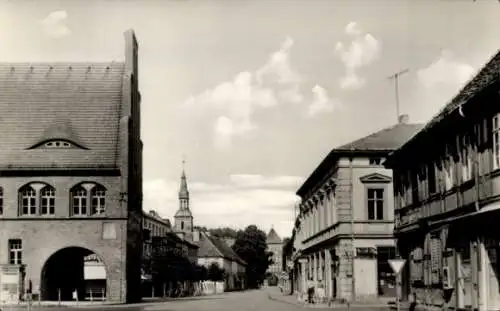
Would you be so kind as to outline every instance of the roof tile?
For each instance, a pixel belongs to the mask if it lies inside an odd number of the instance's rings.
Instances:
[[[122,98],[122,88],[125,71],[125,63],[111,62],[113,63],[0,63],[0,131],[11,134],[0,136],[0,164],[6,167],[111,167],[116,165]],[[49,137],[64,135],[71,137],[65,137],[90,149],[58,149],[48,150],[28,149],[39,140],[64,137]],[[66,129],[60,124],[66,122]]]

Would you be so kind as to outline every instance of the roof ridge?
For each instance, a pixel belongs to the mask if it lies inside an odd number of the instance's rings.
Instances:
[[[223,253],[221,251],[213,241],[212,239],[215,237],[213,237],[208,235],[204,235],[208,238],[207,239],[209,242],[215,249],[220,256],[224,258],[225,257]]]

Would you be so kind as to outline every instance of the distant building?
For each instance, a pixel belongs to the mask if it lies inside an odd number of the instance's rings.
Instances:
[[[152,252],[152,237],[165,237],[167,233],[172,231],[171,225],[169,219],[162,219],[156,211],[152,210],[148,212],[150,213],[143,212],[143,230],[144,234],[143,243],[143,258],[145,259],[151,256]]]
[[[174,231],[180,236],[184,239],[191,241],[193,240],[193,228],[194,230],[193,221],[193,216],[190,209],[190,201],[189,194],[186,177],[184,169],[182,170],[180,187],[178,196],[179,200],[179,208],[174,216]]]
[[[395,199],[395,233],[401,255],[407,262],[402,271],[402,295],[404,300],[414,301],[424,309],[433,310],[500,310],[500,237],[498,233],[500,212],[500,49],[459,92],[413,138],[390,155],[385,165],[394,171]]]
[[[420,129],[421,125],[408,123],[408,116],[401,116],[400,123],[332,150],[312,173],[298,190],[297,194],[301,199],[299,214],[295,224],[294,246],[295,250],[294,256],[295,268],[293,274],[296,282],[293,288],[306,292],[306,280],[310,279],[325,286],[327,297],[342,299],[367,299],[379,296],[395,296],[395,278],[387,260],[396,258],[395,239],[393,235],[393,204],[392,171],[383,167],[382,163],[389,153],[401,146]]]
[[[89,299],[84,276],[84,261],[97,257],[106,267],[104,291],[105,299],[112,302],[136,302],[140,300],[140,265],[142,253],[142,145],[140,127],[140,97],[138,78],[138,44],[134,33],[131,29],[125,33],[125,61],[100,63],[0,63],[0,128],[2,133],[0,142],[0,301],[15,300],[22,297],[25,291],[31,291],[42,300],[73,300],[73,291],[77,292],[79,300]]]
[[[245,278],[246,262],[242,259],[227,245],[225,241],[219,238],[211,236],[206,232],[196,230],[194,233],[194,241],[199,247],[197,257],[198,264],[208,268],[213,263],[217,263],[221,269],[224,269],[226,276],[225,281],[226,289],[243,289],[245,285]]]
[[[267,272],[272,274],[278,277],[282,270],[282,266],[283,242],[282,240],[273,228],[271,228],[267,236],[266,241],[268,250],[272,252],[273,254],[272,258],[273,262],[268,268]]]

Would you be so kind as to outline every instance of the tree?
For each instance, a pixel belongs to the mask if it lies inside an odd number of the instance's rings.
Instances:
[[[210,265],[207,272],[208,279],[212,281],[222,281],[224,278],[224,270],[220,267],[218,263],[214,262],[210,264]]]
[[[281,267],[283,271],[286,270],[286,264],[288,259],[292,257],[293,253],[293,240],[290,238],[285,238],[283,241],[282,261],[283,265],[282,267]]]
[[[246,283],[249,288],[258,288],[262,283],[265,278],[266,271],[272,262],[272,252],[267,251],[266,234],[255,225],[247,226],[244,231],[239,231],[236,237],[235,243],[232,247],[236,254],[242,258],[247,263],[246,272]]]
[[[218,228],[208,229],[209,233],[213,236],[221,238],[231,238],[235,239],[237,236],[239,230],[236,230],[232,228],[228,227],[224,227],[222,228]]]

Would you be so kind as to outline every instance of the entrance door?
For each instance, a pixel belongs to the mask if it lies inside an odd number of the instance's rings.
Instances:
[[[396,278],[394,273],[388,261],[388,260],[396,258],[396,248],[391,246],[384,246],[380,247],[377,247],[377,275],[378,292],[379,296],[386,297],[396,297],[397,293],[396,282]]]

